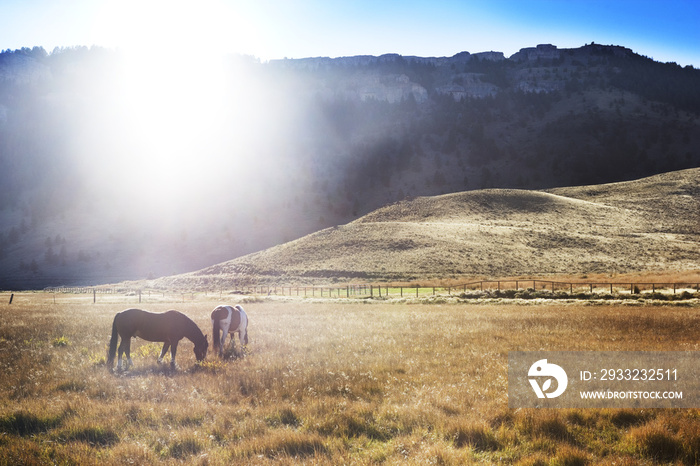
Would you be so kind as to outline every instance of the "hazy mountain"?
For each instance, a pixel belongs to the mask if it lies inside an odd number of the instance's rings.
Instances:
[[[0,53],[0,288],[41,287],[48,285],[110,282],[191,271],[298,238],[329,226],[347,223],[379,207],[404,199],[486,188],[538,189],[629,180],[668,171],[700,166],[700,70],[655,62],[622,47],[591,44],[577,49],[561,49],[548,45],[526,48],[508,58],[498,52],[460,53],[452,57],[428,58],[393,55],[283,60],[262,63],[247,57],[230,57],[217,69],[185,56],[161,68],[157,49],[150,63],[136,63],[120,53],[102,49],[25,49]]]

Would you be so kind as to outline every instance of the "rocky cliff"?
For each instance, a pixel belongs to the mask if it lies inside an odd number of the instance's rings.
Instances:
[[[323,79],[312,86],[312,91],[327,99],[370,99],[395,103],[411,97],[420,103],[426,101],[430,93],[452,96],[456,100],[473,97],[480,98],[494,96],[500,91],[513,88],[526,92],[552,92],[564,90],[567,83],[578,80],[574,74],[588,68],[603,56],[629,57],[634,55],[630,49],[614,46],[589,45],[574,49],[560,49],[550,44],[542,44],[535,47],[524,48],[506,59],[502,52],[483,52],[479,53],[461,52],[451,57],[420,57],[389,54],[378,56],[360,56],[333,58],[323,57],[299,59],[272,60],[268,65],[272,68],[298,72],[303,71],[331,77],[335,79]],[[396,73],[391,70],[413,70],[414,73]],[[428,82],[422,78],[431,73],[433,79]],[[494,71],[501,74],[494,80]]]

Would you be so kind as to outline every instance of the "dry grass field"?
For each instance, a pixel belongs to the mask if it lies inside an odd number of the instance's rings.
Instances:
[[[54,304],[50,297],[40,293],[16,295],[11,306],[3,294],[0,321],[0,464],[457,464],[490,463],[533,465],[696,463],[700,460],[700,411],[687,409],[545,410],[507,408],[507,354],[515,350],[699,350],[700,324],[697,306],[482,305],[358,304],[338,300],[319,303],[258,301],[244,304],[250,318],[250,344],[243,358],[237,350],[221,361],[209,354],[203,365],[196,366],[191,342],[184,340],[180,343],[176,372],[155,363],[160,345],[137,341],[132,347],[135,367],[126,373],[109,373],[104,361],[113,316],[117,311],[137,306],[133,301],[92,303],[91,298],[67,300]],[[218,301],[191,303],[143,303],[141,307],[155,312],[176,308],[192,317],[206,333],[210,333],[209,313]]]

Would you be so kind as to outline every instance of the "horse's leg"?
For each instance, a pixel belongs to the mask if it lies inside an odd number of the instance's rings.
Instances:
[[[158,357],[157,361],[159,364],[162,363],[164,357],[168,350],[170,346],[170,343],[166,341],[163,346],[162,350],[159,357]]]
[[[120,371],[122,370],[122,357],[125,352],[126,348],[126,343],[130,339],[123,336],[122,335],[120,344],[118,348],[117,370]]]
[[[126,341],[126,346],[125,348],[127,360],[127,368],[132,367],[134,365],[130,355],[130,349],[131,337],[129,337]]]
[[[176,366],[175,361],[177,349],[177,344],[178,346],[179,341],[176,341],[171,344],[170,352],[171,350],[171,369],[175,369]]]
[[[224,351],[224,347],[226,339],[227,333],[223,330],[221,336],[219,339],[219,350],[218,352],[220,357],[223,357]]]
[[[224,348],[226,339],[229,334],[230,325],[230,321],[227,325],[225,322],[222,326],[222,336],[221,336],[219,352],[220,357],[223,357],[224,353]]]

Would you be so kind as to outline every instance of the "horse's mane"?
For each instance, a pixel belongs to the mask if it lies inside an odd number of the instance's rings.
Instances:
[[[181,313],[185,318],[185,320],[188,331],[193,333],[193,336],[197,338],[200,343],[205,340],[204,334],[196,323],[192,319],[185,315]],[[192,340],[195,345],[198,343]]]

